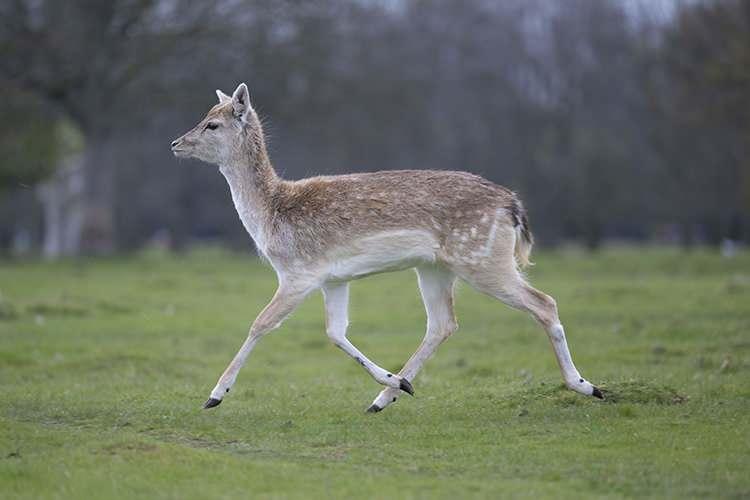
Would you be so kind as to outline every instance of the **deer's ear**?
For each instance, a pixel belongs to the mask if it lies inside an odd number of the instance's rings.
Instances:
[[[216,94],[219,100],[219,104],[223,104],[232,100],[232,98],[218,89],[215,90]]]
[[[234,92],[232,96],[232,104],[235,117],[244,123],[251,108],[250,106],[248,89],[245,83],[241,83]]]

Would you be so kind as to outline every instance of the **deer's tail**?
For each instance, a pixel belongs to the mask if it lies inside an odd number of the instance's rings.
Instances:
[[[514,253],[517,263],[520,268],[524,268],[528,266],[533,265],[530,260],[530,256],[534,242],[534,239],[530,229],[527,213],[522,203],[518,197],[514,197],[510,209],[514,222],[514,226],[516,233],[516,239]]]

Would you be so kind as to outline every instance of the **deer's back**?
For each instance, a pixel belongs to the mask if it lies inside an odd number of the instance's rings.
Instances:
[[[489,230],[498,217],[498,210],[512,208],[517,201],[514,193],[481,177],[466,172],[415,170],[405,170],[317,177],[282,184],[276,197],[271,231],[276,232],[282,245],[293,244],[296,248],[290,250],[307,254],[317,254],[331,247],[386,231],[423,230],[433,234],[438,242],[446,242],[454,238],[465,239]]]

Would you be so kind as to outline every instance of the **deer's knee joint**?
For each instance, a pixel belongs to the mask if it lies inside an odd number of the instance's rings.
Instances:
[[[436,325],[428,324],[428,335],[431,335],[438,339],[440,343],[444,341],[452,335],[458,328],[457,322],[453,319],[441,322]]]
[[[535,318],[548,330],[552,329],[555,325],[559,324],[559,319],[556,302],[553,298],[539,292],[536,297],[537,301],[528,307]]]
[[[249,338],[254,340],[258,340],[264,336],[269,332],[267,331],[261,331],[251,330],[251,331],[248,336]]]
[[[328,332],[328,337],[332,344],[338,348],[344,350],[344,346],[347,342],[346,336],[344,333],[336,332]]]
[[[333,344],[337,347],[342,348],[340,347],[344,344],[345,338],[346,338],[344,334],[328,332],[328,337]]]
[[[557,312],[557,306],[556,302],[554,298],[542,292],[531,287],[527,287],[527,291],[531,299],[531,303],[539,307]]]
[[[346,336],[346,332],[348,327],[348,323],[344,322],[345,323],[330,324],[326,330],[326,333],[330,340],[337,346],[342,343]]]
[[[556,317],[558,313],[558,309],[557,304],[554,298],[548,296],[549,302],[548,301],[548,306],[553,312]]]
[[[452,319],[447,322],[445,327],[444,334],[445,338],[449,337],[450,336],[458,330],[458,323],[454,320],[456,319]]]
[[[558,313],[557,304],[554,298],[548,295],[544,294],[540,294],[542,305],[546,313],[550,316],[557,316]]]
[[[281,322],[279,321],[274,323],[266,322],[258,322],[253,325],[250,330],[249,336],[255,338],[260,338],[266,335],[280,326]]]

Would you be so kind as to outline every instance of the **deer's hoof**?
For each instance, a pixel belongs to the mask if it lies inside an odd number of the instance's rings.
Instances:
[[[593,389],[592,396],[593,396],[599,399],[604,399],[603,393],[601,392],[599,388],[595,387]]]
[[[203,404],[203,409],[207,409],[215,407],[222,403],[222,399],[210,398]]]
[[[407,379],[403,378],[400,381],[400,390],[404,391],[412,396],[414,396],[414,390],[412,385]]]
[[[382,411],[382,408],[379,406],[375,404],[373,404],[365,411],[368,413],[376,413]]]

